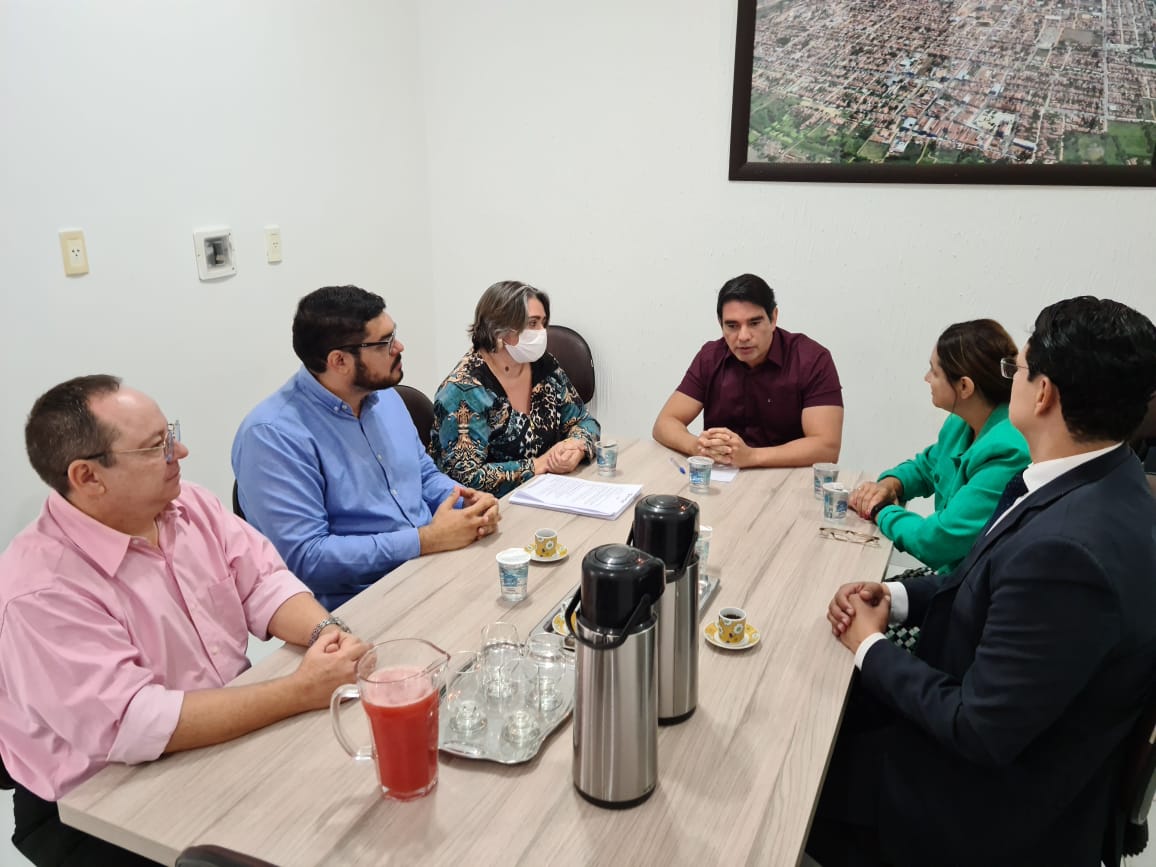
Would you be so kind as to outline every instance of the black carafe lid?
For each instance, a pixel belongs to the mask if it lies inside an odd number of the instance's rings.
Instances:
[[[699,507],[694,501],[673,495],[650,495],[636,503],[631,542],[638,548],[662,560],[668,570],[679,570],[687,561],[688,555],[696,540],[699,520]]]
[[[638,549],[623,544],[610,544],[596,547],[583,557],[580,595],[582,618],[593,628],[604,630],[619,630],[625,627],[644,596],[649,596],[651,604],[657,603],[665,587],[664,567],[661,561]]]

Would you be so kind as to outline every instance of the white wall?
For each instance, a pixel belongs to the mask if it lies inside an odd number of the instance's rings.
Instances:
[[[724,280],[747,270],[761,274],[777,289],[783,327],[808,333],[832,349],[841,374],[847,410],[842,463],[876,470],[896,462],[931,440],[943,416],[931,407],[923,377],[934,339],[952,321],[992,315],[1020,341],[1042,305],[1084,292],[1112,296],[1156,315],[1153,190],[731,183],[726,180],[736,4],[680,0],[594,0],[576,5],[515,0],[501,4],[423,3],[420,20],[428,128],[434,277],[439,307],[438,361],[447,371],[466,345],[450,326],[465,326],[480,292],[496,279],[524,278],[552,294],[554,319],[585,334],[596,356],[598,414],[608,434],[644,436],[701,342],[718,336],[713,299]]]
[[[874,469],[892,463],[928,441],[940,421],[920,380],[935,336],[949,322],[986,314],[1000,319],[1020,338],[1041,305],[1085,290],[1121,298],[1153,314],[1152,190],[731,183],[726,178],[735,6],[690,0],[594,0],[584,4],[415,2],[169,2],[68,3],[9,0],[0,9],[4,50],[0,54],[0,255],[6,277],[0,308],[0,361],[6,374],[0,421],[0,462],[8,485],[0,511],[0,540],[5,541],[34,515],[44,491],[23,457],[22,422],[33,398],[49,385],[76,373],[109,370],[154,394],[182,424],[191,452],[184,474],[228,496],[230,437],[245,411],[284,380],[295,366],[287,337],[293,306],[301,294],[326,283],[354,281],[385,294],[407,345],[407,381],[431,392],[466,346],[464,331],[479,293],[496,279],[524,278],[553,293],[555,320],[578,328],[593,345],[600,384],[595,408],[609,434],[642,437],[700,343],[715,336],[713,297],[724,279],[750,269],[776,286],[785,328],[805,331],[831,347],[840,366],[847,406],[843,464]],[[233,227],[240,272],[218,284],[197,282],[191,252],[191,228],[220,222]],[[55,232],[74,225],[86,229],[92,274],[63,277]],[[263,262],[263,225],[282,226],[286,261],[273,267]]]
[[[414,4],[341,0],[340,7],[304,0],[77,3],[6,0],[0,7],[0,255],[4,273],[0,309],[0,369],[5,383],[0,408],[0,464],[6,484],[0,507],[0,546],[35,515],[46,491],[24,458],[22,423],[36,396],[65,377],[92,372],[114,372],[156,397],[170,417],[180,418],[191,453],[183,473],[227,498],[232,482],[228,456],[233,434],[244,413],[288,378],[297,365],[289,340],[292,312],[299,297],[321,285],[349,281],[384,294],[408,344],[407,365],[432,370],[433,328],[428,302],[430,249],[422,110],[411,70],[417,66]],[[199,283],[192,254],[192,229],[217,223],[232,226],[238,261],[237,276],[219,282]],[[91,274],[65,278],[56,233],[69,226],[86,230]],[[277,266],[265,263],[263,226],[281,225],[285,260]]]
[[[408,381],[430,392],[465,348],[464,328],[485,285],[508,276],[528,280],[553,293],[555,320],[578,328],[594,346],[599,381],[596,408],[609,434],[643,436],[700,343],[715,336],[713,297],[724,279],[746,270],[763,274],[779,291],[783,327],[807,332],[831,347],[839,364],[848,408],[842,463],[878,469],[929,441],[940,421],[920,380],[933,339],[948,322],[985,315],[1001,319],[1018,339],[1044,303],[1084,291],[1117,297],[1153,315],[1152,190],[752,184],[726,182],[735,0],[595,0],[577,5],[525,0],[472,4],[427,0],[264,0],[191,2],[6,0],[0,7],[0,367],[1,545],[36,514],[44,490],[23,457],[22,424],[33,399],[50,385],[81,372],[114,371],[159,398],[169,415],[181,418],[191,452],[184,473],[228,497],[231,434],[244,413],[295,369],[287,332],[298,297],[325,283],[354,282],[385,294],[407,345]],[[221,283],[198,283],[191,253],[191,229],[221,222],[233,227],[240,272]],[[55,233],[70,226],[86,230],[92,274],[64,278]],[[285,263],[264,264],[262,226],[283,227]],[[0,844],[0,863],[19,862]]]

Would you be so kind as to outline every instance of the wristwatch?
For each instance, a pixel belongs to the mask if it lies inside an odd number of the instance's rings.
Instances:
[[[343,620],[333,615],[329,615],[315,626],[313,630],[307,646],[312,646],[319,637],[322,631],[329,626],[336,625],[345,633],[351,633],[351,630]]]
[[[878,515],[883,508],[891,504],[884,502],[878,502],[871,510],[869,514],[869,518],[872,522],[876,522]]]

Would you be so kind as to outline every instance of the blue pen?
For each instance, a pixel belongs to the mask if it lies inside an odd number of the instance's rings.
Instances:
[[[676,459],[671,456],[669,459],[671,463],[681,474],[686,475],[686,470]]]

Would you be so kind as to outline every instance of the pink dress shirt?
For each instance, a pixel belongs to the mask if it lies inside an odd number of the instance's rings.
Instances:
[[[160,756],[176,727],[185,691],[222,687],[249,667],[246,651],[249,632],[265,639],[272,614],[290,597],[309,590],[289,571],[270,543],[201,487],[183,481],[181,494],[158,518],[160,548],[100,524],[53,491],[36,522],[21,532],[0,557],[0,753],[11,776],[38,796],[55,801],[110,762],[147,762]]]

